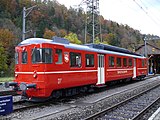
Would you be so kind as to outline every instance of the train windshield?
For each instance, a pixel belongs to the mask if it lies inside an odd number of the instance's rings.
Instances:
[[[52,49],[48,48],[36,48],[32,49],[32,62],[33,64],[40,63],[52,63],[53,59],[52,61]]]
[[[15,64],[18,64],[18,56],[19,56],[18,52],[15,52]]]
[[[27,52],[22,52],[22,64],[26,64],[27,62]]]

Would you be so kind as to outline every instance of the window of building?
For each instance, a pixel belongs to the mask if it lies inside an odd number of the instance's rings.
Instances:
[[[129,66],[132,66],[132,59],[129,59]]]
[[[32,58],[32,62],[33,64],[38,63],[52,63],[53,59],[52,61],[52,49],[48,48],[35,48],[33,49],[32,50],[32,55],[31,53]]]
[[[117,58],[117,67],[121,67],[121,58]]]
[[[25,51],[26,52],[22,52],[22,64],[26,64],[27,62],[27,52]]]
[[[56,49],[56,53],[58,56],[58,58],[56,59],[58,59],[56,63],[57,64],[62,64],[62,50],[60,49]]]
[[[70,52],[70,67],[81,67],[81,54],[80,53]]]
[[[85,55],[86,67],[94,67],[94,55],[92,54],[87,54]]]
[[[113,56],[109,56],[109,67],[114,67],[114,57]]]
[[[123,58],[123,66],[126,67],[127,65],[127,58]]]
[[[17,52],[15,52],[15,64],[18,64],[19,62],[18,63],[19,53]]]

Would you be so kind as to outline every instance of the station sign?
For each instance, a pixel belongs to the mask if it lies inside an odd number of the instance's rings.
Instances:
[[[11,96],[0,96],[0,115],[6,115],[12,112],[13,112],[13,97]]]

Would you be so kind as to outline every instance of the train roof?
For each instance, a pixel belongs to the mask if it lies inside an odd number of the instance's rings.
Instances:
[[[19,44],[17,45],[20,46],[27,45],[36,44],[40,44],[44,43],[55,44],[62,45],[67,48],[79,50],[83,50],[88,51],[102,53],[111,54],[115,54],[120,55],[133,57],[138,58],[144,58],[146,57],[142,56],[139,54],[134,53],[126,49],[122,48],[109,45],[103,44],[92,44],[80,45],[69,43],[69,41],[67,39],[58,37],[54,37],[52,40],[48,39],[38,38],[30,38],[23,41]]]
[[[141,55],[130,51],[124,48],[122,48],[118,47],[105,44],[86,44],[86,46],[87,46],[98,49],[107,50],[117,52],[129,54],[134,55],[141,56]]]

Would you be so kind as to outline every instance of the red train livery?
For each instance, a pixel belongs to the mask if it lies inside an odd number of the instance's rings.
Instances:
[[[131,52],[125,49],[117,47],[101,44],[96,44],[78,45],[69,43],[66,39],[57,37],[52,40],[45,39],[39,38],[31,38],[21,42],[15,49],[15,79],[13,82],[9,82],[7,85],[14,87],[14,90],[20,91],[26,99],[31,100],[38,100],[36,99],[44,100],[51,97],[69,96],[77,93],[80,91],[86,91],[92,86],[97,86],[104,85],[110,81],[114,81],[122,79],[144,78],[147,73],[147,59],[140,55]]]

